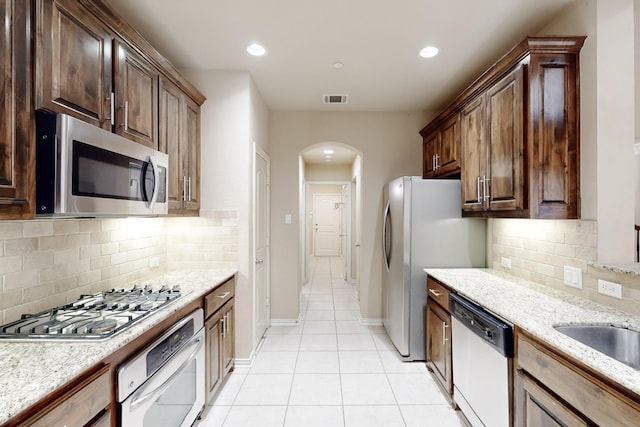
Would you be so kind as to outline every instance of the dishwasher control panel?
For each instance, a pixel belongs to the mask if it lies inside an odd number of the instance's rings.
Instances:
[[[450,301],[451,315],[458,320],[475,334],[484,340],[489,345],[504,356],[509,358],[513,357],[514,344],[513,331],[513,327],[507,323],[468,300],[456,294],[450,294]]]

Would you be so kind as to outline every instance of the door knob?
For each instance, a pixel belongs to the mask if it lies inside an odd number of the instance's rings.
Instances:
[[[265,262],[261,259],[256,259],[255,263],[258,264],[262,264]]]

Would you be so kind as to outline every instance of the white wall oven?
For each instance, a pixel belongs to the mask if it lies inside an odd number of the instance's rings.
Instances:
[[[120,366],[117,372],[118,425],[124,427],[184,427],[191,426],[203,408],[205,401],[205,348],[204,344],[203,313],[202,309],[198,309],[177,323],[134,357]]]

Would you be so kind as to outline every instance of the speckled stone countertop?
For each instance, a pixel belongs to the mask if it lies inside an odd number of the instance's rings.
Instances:
[[[552,325],[581,323],[615,325],[640,330],[640,317],[629,314],[603,305],[506,274],[498,270],[486,269],[424,269],[427,274],[443,282],[460,294],[534,336],[581,362],[640,396],[640,372],[555,330]]]
[[[169,273],[158,278],[136,282],[143,286],[149,284],[155,289],[159,288],[164,284],[171,286],[178,284],[185,295],[171,304],[112,337],[106,340],[90,342],[84,341],[62,342],[26,341],[10,342],[0,340],[0,425],[82,373],[128,343],[132,341],[172,314],[204,295],[235,274],[235,270],[226,269],[181,270]]]

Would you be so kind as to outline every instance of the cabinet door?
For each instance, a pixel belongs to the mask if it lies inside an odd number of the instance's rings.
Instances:
[[[188,97],[184,96],[184,122],[182,140],[183,162],[183,169],[184,173],[187,178],[187,194],[185,198],[184,208],[197,214],[200,207],[200,107]]]
[[[443,123],[439,131],[440,135],[439,147],[436,153],[436,161],[437,169],[436,171],[438,175],[450,175],[460,172],[459,153],[460,140],[459,123],[459,115],[455,114]]]
[[[116,94],[116,101],[118,113],[116,115],[116,133],[142,144],[158,150],[158,82],[159,74],[153,66],[130,47],[121,41],[116,40],[115,45],[116,56],[115,61],[115,75],[114,82]]]
[[[183,175],[182,128],[183,126],[181,101],[182,93],[179,88],[164,78],[160,78],[159,87],[160,96],[159,107],[160,118],[159,151],[169,154],[168,181],[168,201],[170,210],[181,210],[184,192]]]
[[[5,219],[19,219],[33,215],[29,201],[33,201],[34,175],[33,138],[30,131],[32,124],[31,100],[29,95],[31,91],[30,81],[31,55],[27,29],[30,21],[30,4],[21,0],[0,0],[0,18],[5,26],[0,34],[0,67],[2,67],[2,77],[0,81],[0,202],[0,218]]]
[[[76,2],[67,0],[36,0],[36,43],[35,67],[36,71],[35,88],[35,108],[68,114],[97,126],[111,130],[112,122],[111,114],[112,62],[113,36],[106,26]]]
[[[234,346],[235,345],[234,338],[235,333],[234,328],[235,319],[234,318],[234,300],[232,299],[227,303],[223,309],[224,314],[223,316],[224,320],[223,339],[223,352],[222,363],[223,377],[234,368]]]
[[[588,424],[574,412],[551,394],[538,385],[535,381],[529,378],[526,374],[519,370],[517,376],[517,404],[516,427],[562,427],[587,426]]]
[[[451,358],[452,360],[451,347],[451,332],[450,328],[451,318],[447,312],[430,300],[428,300],[426,313],[427,333],[427,360],[440,383],[447,392],[452,396],[453,388]]]
[[[439,135],[437,131],[436,131],[426,136],[423,140],[423,178],[433,177],[436,175],[435,162],[435,156],[437,148]]]
[[[521,66],[501,80],[487,91],[487,112],[489,159],[489,171],[490,179],[486,184],[489,207],[491,211],[523,209],[524,173],[523,148],[523,74],[527,66]]]
[[[206,400],[208,403],[220,386],[222,382],[222,363],[221,359],[222,355],[222,326],[220,321],[221,317],[220,310],[205,322],[206,333],[206,385],[207,393]]]
[[[529,136],[534,143],[528,144],[530,187],[529,200],[529,209],[533,218],[579,218],[580,213],[578,192],[579,182],[578,134],[579,82],[577,75],[577,55],[549,54],[532,55],[530,66],[530,99]]]
[[[483,194],[484,184],[482,180],[487,176],[487,140],[485,128],[485,96],[479,96],[462,109],[460,130],[462,143],[462,154],[461,158],[462,164],[461,178],[462,194],[462,207],[464,211],[484,211],[484,199]]]

